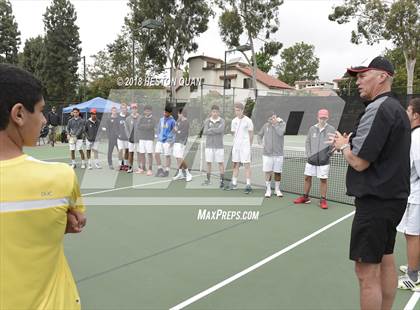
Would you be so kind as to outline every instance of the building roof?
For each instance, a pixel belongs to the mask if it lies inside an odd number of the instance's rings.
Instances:
[[[198,56],[193,56],[188,58],[187,61],[188,62],[193,59],[200,58],[205,60],[209,60],[218,62],[223,63],[223,60],[216,58],[211,57],[202,55],[196,55]]]
[[[257,81],[265,85],[270,88],[283,89],[294,89],[294,87],[292,87],[284,82],[266,73],[257,68],[257,72],[256,77]],[[241,67],[238,66],[234,67],[229,67],[229,70],[236,69],[248,76],[252,78],[252,68],[248,66],[249,67]]]

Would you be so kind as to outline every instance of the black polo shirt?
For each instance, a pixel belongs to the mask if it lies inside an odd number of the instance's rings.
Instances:
[[[349,165],[346,178],[347,194],[357,198],[361,198],[369,196],[381,199],[407,199],[410,191],[410,155],[411,133],[410,124],[406,112],[398,101],[389,93],[385,93],[378,96],[372,101],[365,103],[366,108],[353,132],[353,136],[351,140],[351,150],[353,154],[361,158],[370,162],[370,166],[362,172],[358,172]]]

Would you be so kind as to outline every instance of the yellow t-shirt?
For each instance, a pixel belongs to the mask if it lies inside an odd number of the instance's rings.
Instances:
[[[64,254],[63,241],[67,220],[67,212],[70,207],[82,212],[86,211],[82,202],[76,175],[68,165],[61,163],[54,163],[39,161],[27,155],[23,155],[10,160],[0,161],[0,310],[35,309],[50,310],[71,309],[80,309],[80,300],[76,285]]]

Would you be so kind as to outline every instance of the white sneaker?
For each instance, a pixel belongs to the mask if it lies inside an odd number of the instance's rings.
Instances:
[[[408,290],[419,290],[420,278],[415,282],[411,280],[407,274],[400,276],[398,280],[398,287],[399,289]]]
[[[85,169],[86,167],[84,163],[81,164],[81,169]]]
[[[95,163],[95,168],[98,169],[102,169],[102,167],[99,163]]]
[[[186,173],[186,182],[188,182],[192,181],[192,176],[189,172],[187,175]]]
[[[86,169],[91,170],[92,170],[92,165],[90,164],[88,164],[88,168]]]
[[[173,180],[180,180],[184,178],[183,174],[181,173],[183,172],[178,172],[178,173],[174,178],[173,176]]]
[[[275,192],[277,197],[283,197],[283,195],[281,191],[282,190],[276,190]]]
[[[271,188],[267,188],[265,193],[265,197],[268,198],[272,197],[271,196]]]

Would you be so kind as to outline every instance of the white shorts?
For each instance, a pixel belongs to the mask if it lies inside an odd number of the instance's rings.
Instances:
[[[139,152],[142,153],[149,153],[149,154],[153,153],[153,141],[151,140],[140,140],[139,143]]]
[[[128,142],[128,148],[129,152],[137,152],[139,147],[138,148],[138,143],[134,143]]]
[[[328,177],[330,165],[316,166],[306,163],[305,168],[304,175],[308,176],[312,176],[312,177],[316,176],[317,178],[324,179],[328,179]]]
[[[250,149],[251,148],[244,147],[246,148],[238,149],[233,148],[232,151],[232,162],[249,163],[251,162]]]
[[[78,139],[74,141],[70,138],[69,143],[70,150],[73,151],[77,150],[78,151],[83,149],[83,141],[82,139]],[[72,142],[74,143],[71,143]]]
[[[99,147],[99,142],[95,141],[96,142],[91,142],[87,140],[86,141],[86,149],[89,150],[93,150],[98,151]]]
[[[170,156],[172,152],[172,149],[171,144],[167,142],[163,143],[159,141],[156,144],[155,149],[155,153],[160,153],[164,155],[165,156]]]
[[[173,150],[173,156],[176,158],[183,159],[186,147],[184,144],[180,143],[174,143]]]
[[[220,163],[224,163],[224,149],[218,149],[210,148],[206,148],[205,151],[205,158],[206,162],[210,163],[215,162]]]
[[[420,204],[412,204],[408,203],[404,214],[401,220],[401,221],[397,227],[397,231],[404,233],[408,235],[412,235],[419,236],[420,234]]]
[[[127,140],[123,140],[117,139],[117,144],[118,150],[124,150],[129,148],[128,143],[128,141]]]
[[[282,173],[283,161],[283,156],[263,156],[263,171],[265,172],[269,172]]]

